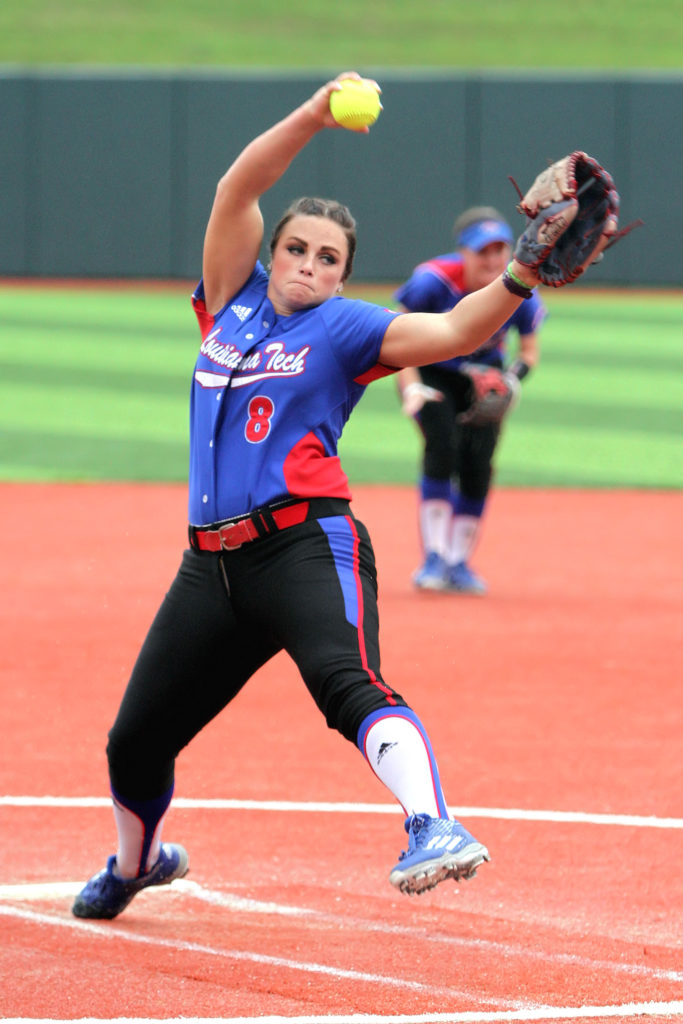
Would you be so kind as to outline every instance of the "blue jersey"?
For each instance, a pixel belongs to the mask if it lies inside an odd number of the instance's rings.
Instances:
[[[261,506],[293,498],[327,497],[350,498],[349,486],[337,453],[337,444],[348,417],[370,381],[395,371],[378,363],[385,330],[397,314],[363,301],[336,296],[316,307],[277,317],[267,294],[268,276],[259,262],[243,287],[214,317],[206,311],[202,281],[191,297],[203,337],[192,382],[190,421],[189,522],[200,527],[247,513]]]
[[[467,293],[464,284],[464,265],[460,254],[453,253],[436,257],[417,266],[408,281],[395,292],[394,298],[411,312],[423,312],[442,313],[452,309]],[[513,327],[522,335],[534,333],[546,317],[546,309],[535,291],[531,298],[524,301],[498,331],[473,353],[463,357],[455,357],[432,365],[455,371],[463,361],[473,361],[502,366],[505,361],[506,338],[508,330]]]

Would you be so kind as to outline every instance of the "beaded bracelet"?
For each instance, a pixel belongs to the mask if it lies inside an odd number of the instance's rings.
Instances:
[[[507,290],[516,296],[524,299],[528,299],[532,297],[533,293],[533,289],[526,284],[513,274],[510,268],[511,263],[502,274],[502,282]]]

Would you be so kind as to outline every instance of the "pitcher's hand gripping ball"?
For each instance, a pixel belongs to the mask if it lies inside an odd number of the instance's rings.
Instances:
[[[521,198],[517,209],[528,217],[526,229],[517,242],[514,256],[520,263],[533,269],[543,284],[556,287],[572,282],[582,274],[589,265],[600,260],[604,251],[642,221],[637,221],[621,231],[617,231],[620,198],[611,175],[593,158],[581,151],[575,151],[540,173],[524,196],[512,179]]]
[[[331,93],[329,103],[331,112],[336,122],[344,128],[355,130],[369,126],[375,123],[382,109],[378,90],[374,84],[365,79],[343,79],[340,83],[341,89]]]

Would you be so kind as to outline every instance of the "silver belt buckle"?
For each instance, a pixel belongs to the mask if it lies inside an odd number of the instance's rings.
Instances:
[[[218,532],[221,548],[223,550],[231,551],[240,548],[244,543],[253,539],[249,533],[248,526],[249,520],[247,519],[240,522],[221,528]],[[235,538],[236,542],[232,542],[231,538]]]

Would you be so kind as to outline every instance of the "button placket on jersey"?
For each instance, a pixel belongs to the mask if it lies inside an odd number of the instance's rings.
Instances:
[[[209,447],[213,453],[209,461],[212,478],[212,492],[214,496],[214,506],[217,495],[217,462],[216,425],[221,413],[225,394],[230,388],[230,384],[234,371],[229,374],[229,382],[216,393],[216,404],[212,418],[212,427]],[[256,338],[252,329],[244,335],[244,340],[251,342],[242,354],[242,360],[263,341],[268,338],[274,326],[275,316],[267,314],[261,321],[262,330]],[[209,493],[203,493],[202,500],[205,505],[209,502]],[[214,514],[216,514],[216,508],[214,507]]]

